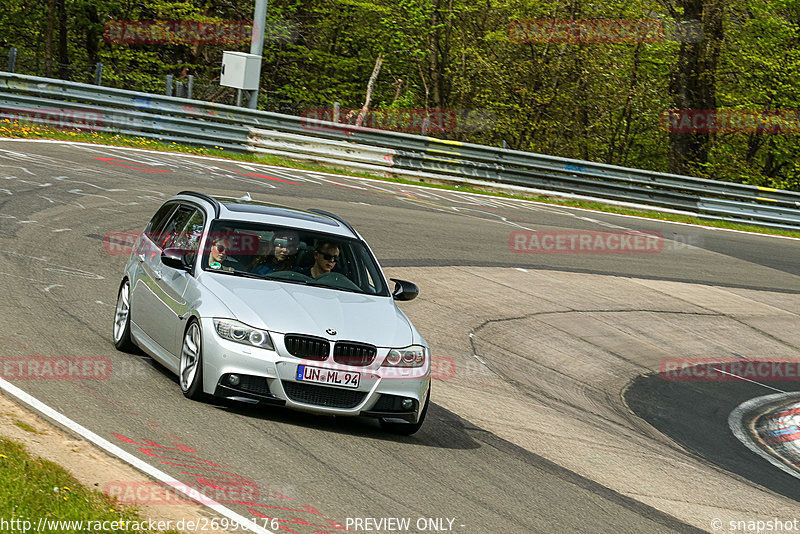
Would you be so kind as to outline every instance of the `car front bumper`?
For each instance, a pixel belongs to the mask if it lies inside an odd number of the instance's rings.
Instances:
[[[423,367],[411,369],[379,367],[389,349],[381,349],[370,366],[348,366],[331,362],[301,359],[287,354],[281,335],[272,335],[276,351],[253,347],[220,338],[216,333],[212,319],[207,318],[201,321],[203,336],[203,386],[206,393],[231,400],[270,405],[282,405],[295,410],[328,415],[396,418],[415,423],[418,419],[430,381],[430,367],[427,361]],[[321,368],[360,373],[358,388],[349,388],[297,381],[297,371],[300,364]]]

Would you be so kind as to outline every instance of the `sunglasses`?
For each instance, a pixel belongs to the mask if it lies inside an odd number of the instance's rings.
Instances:
[[[278,238],[274,240],[274,246],[281,248],[288,248],[296,246],[296,241],[294,239],[284,238]]]
[[[226,249],[225,245],[217,243],[218,244],[214,244],[214,246],[218,251],[218,252],[222,253],[226,251]]]
[[[330,261],[337,262],[339,259],[339,255],[335,255],[319,252],[318,252],[325,260]]]

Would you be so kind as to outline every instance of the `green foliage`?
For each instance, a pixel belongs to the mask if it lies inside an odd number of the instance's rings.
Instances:
[[[371,103],[381,109],[440,108],[452,110],[458,120],[455,130],[433,135],[512,148],[663,171],[667,169],[668,135],[660,126],[662,112],[671,108],[670,80],[682,43],[669,38],[680,9],[672,13],[664,0],[559,1],[555,0],[498,0],[478,3],[465,0],[273,0],[269,3],[259,106],[267,110],[298,114],[309,108],[331,107],[337,101],[344,108],[360,108],[364,103],[366,84],[378,56],[384,58]],[[110,20],[250,20],[254,0],[31,0],[6,0],[0,15],[0,47],[16,46],[20,50],[19,71],[44,75],[46,66],[46,35],[50,1],[66,3],[69,67],[55,73],[84,81],[91,79],[94,61],[103,61],[105,85],[156,92],[163,91],[165,74],[171,74],[179,80],[192,73],[200,97],[233,104],[234,90],[217,88],[222,50],[249,51],[249,44],[217,44],[119,45],[102,40],[102,26]],[[800,0],[716,0],[722,8],[724,39],[715,76],[718,109],[800,110]],[[800,130],[787,133],[721,133],[712,136],[708,162],[696,162],[699,175],[725,180],[798,189],[800,169],[795,156],[800,148]],[[528,19],[656,19],[664,22],[667,40],[641,43],[533,43],[510,40],[509,23]],[[53,35],[53,58],[58,40]]]
[[[49,461],[33,457],[17,442],[4,438],[0,438],[0,516],[8,521],[13,518],[30,521],[34,526],[42,518],[52,521],[81,520],[85,522],[108,521],[143,521],[132,509],[116,505],[112,500],[98,491],[84,487],[62,467]],[[63,527],[59,532],[72,533],[85,532],[85,524],[83,529]],[[26,424],[17,425],[25,429]],[[170,534],[177,533],[173,529]]]

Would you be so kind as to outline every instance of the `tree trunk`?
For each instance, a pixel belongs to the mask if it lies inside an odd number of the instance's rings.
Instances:
[[[678,0],[678,6],[683,8],[683,13],[678,22],[702,21],[702,36],[698,42],[681,42],[677,62],[672,71],[670,85],[673,107],[679,110],[707,110],[716,109],[716,73],[724,31],[722,24],[723,13],[726,0]],[[691,174],[698,166],[707,162],[711,143],[711,134],[707,132],[700,133],[669,133],[668,163],[670,172],[681,174]]]
[[[92,5],[85,5],[86,14],[89,24],[86,30],[86,44],[90,65],[94,66],[99,60],[98,54],[100,34],[98,30],[100,26],[100,20],[98,15],[96,6]],[[93,78],[93,72],[89,74]]]
[[[55,28],[56,4],[55,0],[48,0],[47,28],[45,38],[45,77],[52,77],[53,68],[53,40]]]
[[[65,0],[57,0],[56,3],[59,22],[58,45],[58,59],[59,65],[58,72],[61,79],[69,79],[69,61],[67,43],[67,14]]]
[[[361,127],[368,110],[371,100],[375,82],[376,82],[378,76],[382,65],[383,60],[382,55],[379,55],[377,59],[372,73],[369,80],[365,98],[365,102],[356,120],[355,126]]]

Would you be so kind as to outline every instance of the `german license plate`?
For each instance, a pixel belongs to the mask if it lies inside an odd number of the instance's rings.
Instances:
[[[358,388],[360,380],[360,373],[354,372],[349,372],[313,367],[300,364],[297,369],[296,378],[299,381],[339,386],[351,388]]]

